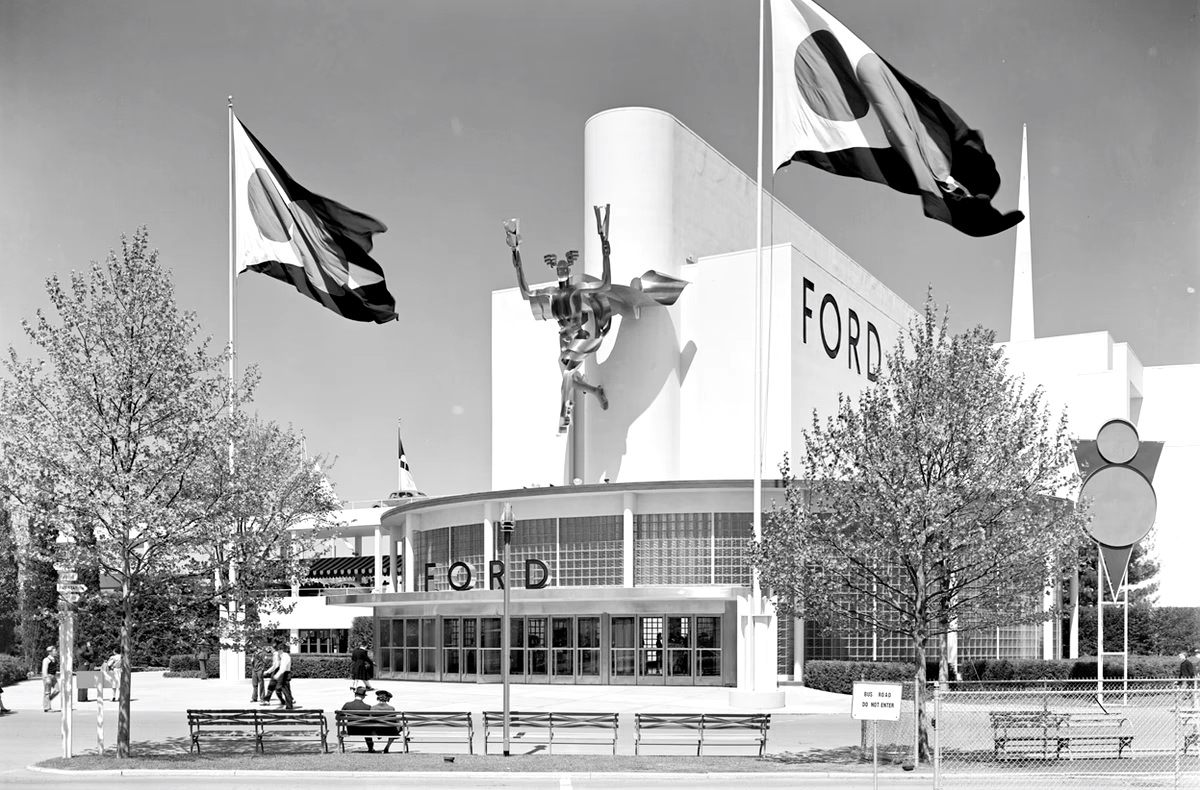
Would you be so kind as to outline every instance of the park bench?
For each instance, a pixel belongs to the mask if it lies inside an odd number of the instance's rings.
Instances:
[[[405,752],[409,752],[411,743],[418,740],[423,743],[466,743],[469,753],[473,755],[473,720],[470,712],[407,712],[403,713]]]
[[[392,740],[403,740],[404,734],[401,713],[396,711],[368,710],[336,710],[335,715],[335,725],[339,750],[344,753],[346,741],[361,741],[365,743],[368,738],[381,741],[383,748],[388,748]]]
[[[760,758],[764,753],[770,721],[770,714],[661,714],[639,713],[635,715],[635,754],[640,754],[640,748],[644,745],[668,745],[695,746],[697,756],[701,755],[705,746],[757,746]]]
[[[328,730],[323,711],[307,709],[285,710],[228,709],[212,710],[188,709],[187,713],[191,742],[191,750],[199,753],[201,740],[233,740],[253,737],[257,752],[265,752],[264,740],[268,738],[305,739],[319,740],[323,751],[328,752],[327,738]]]
[[[993,729],[994,751],[997,760],[1013,757],[1026,758],[1053,759],[1059,757],[1060,747],[1058,736],[1058,729],[1065,715],[1045,710],[1025,710],[1021,711],[992,711],[989,715]]]
[[[191,742],[190,750],[199,753],[201,749],[201,739],[230,740],[242,738],[253,739],[256,750],[262,750],[258,735],[257,710],[232,709],[228,710],[198,710],[188,709],[187,714]]]
[[[1082,757],[1104,757],[1111,756],[1111,750],[1115,748],[1117,759],[1121,758],[1126,749],[1132,750],[1133,734],[1126,726],[1127,719],[1124,715],[1102,712],[1071,712],[1066,714],[1060,723],[1057,735],[1059,752],[1065,752],[1069,758]]]
[[[1183,739],[1183,753],[1186,757],[1191,746],[1200,743],[1200,709],[1183,709],[1178,711],[1180,722],[1180,728]]]
[[[554,744],[576,744],[610,746],[615,756],[618,724],[618,713],[570,712],[509,712],[510,743],[516,741],[519,745],[534,744],[546,744],[548,754],[552,753]],[[503,711],[484,711],[485,736],[484,743],[486,755],[489,743],[503,743]]]
[[[293,709],[291,710],[263,710],[257,711],[259,726],[258,738],[260,751],[265,751],[263,741],[268,738],[279,738],[291,740],[319,740],[323,752],[328,753],[328,727],[323,709]]]

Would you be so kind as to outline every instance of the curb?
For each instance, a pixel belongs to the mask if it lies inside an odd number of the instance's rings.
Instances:
[[[58,775],[152,777],[160,776],[219,777],[265,777],[282,778],[308,776],[343,779],[364,778],[395,778],[399,776],[414,780],[428,780],[443,779],[448,776],[460,777],[465,781],[485,782],[500,777],[507,779],[531,781],[556,776],[569,779],[633,779],[665,781],[681,781],[689,779],[701,779],[733,781],[750,781],[772,776],[803,776],[828,779],[870,777],[870,772],[802,771],[738,772],[641,772],[601,771],[579,772],[546,771],[538,772],[420,771],[293,771],[266,769],[262,770],[124,769],[109,769],[87,770],[51,768],[31,765],[26,768],[35,772]],[[932,782],[933,773],[906,772],[902,774],[888,775],[889,782],[895,780]]]

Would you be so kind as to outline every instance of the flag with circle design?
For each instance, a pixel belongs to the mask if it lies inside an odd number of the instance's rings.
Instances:
[[[773,85],[772,162],[776,171],[795,161],[808,163],[831,173],[873,181],[922,198],[925,215],[949,224],[969,236],[989,236],[1015,226],[1025,217],[1020,211],[1001,213],[990,203],[1001,183],[998,172],[979,132],[970,128],[947,104],[888,64],[828,12],[810,0],[771,0],[772,66]]]
[[[251,269],[292,285],[296,290],[345,318],[358,321],[384,323],[396,319],[395,302],[387,288],[382,268],[370,255],[373,234],[386,231],[386,226],[378,220],[310,191],[295,181],[239,120],[234,118],[235,271],[239,273]]]

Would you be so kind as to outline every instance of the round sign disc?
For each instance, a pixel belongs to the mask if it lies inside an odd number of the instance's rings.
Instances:
[[[1084,484],[1080,496],[1081,501],[1090,500],[1092,518],[1087,528],[1089,533],[1099,542],[1109,546],[1120,547],[1134,544],[1149,532],[1154,523],[1156,515],[1156,498],[1152,485],[1139,471],[1127,466],[1107,466],[1095,471]]]
[[[1106,461],[1113,464],[1121,464],[1128,463],[1137,454],[1139,447],[1139,439],[1135,428],[1129,423],[1123,420],[1112,420],[1101,427],[1097,435],[1097,450]]]

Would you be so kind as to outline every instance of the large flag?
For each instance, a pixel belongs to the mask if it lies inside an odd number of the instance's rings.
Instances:
[[[387,230],[378,220],[314,193],[297,183],[239,120],[234,118],[233,144],[236,233],[236,271],[254,270],[291,284],[301,293],[351,320],[383,323],[396,319],[395,301],[387,289],[382,268],[370,256],[373,234]]]
[[[972,236],[990,236],[1017,225],[1025,216],[1019,211],[1002,214],[990,204],[1000,184],[1000,177],[978,131],[969,128],[948,105],[889,65],[828,12],[809,0],[771,0],[773,56],[773,162],[776,171],[793,161],[805,162],[832,173],[871,180],[922,198],[925,214]]]

